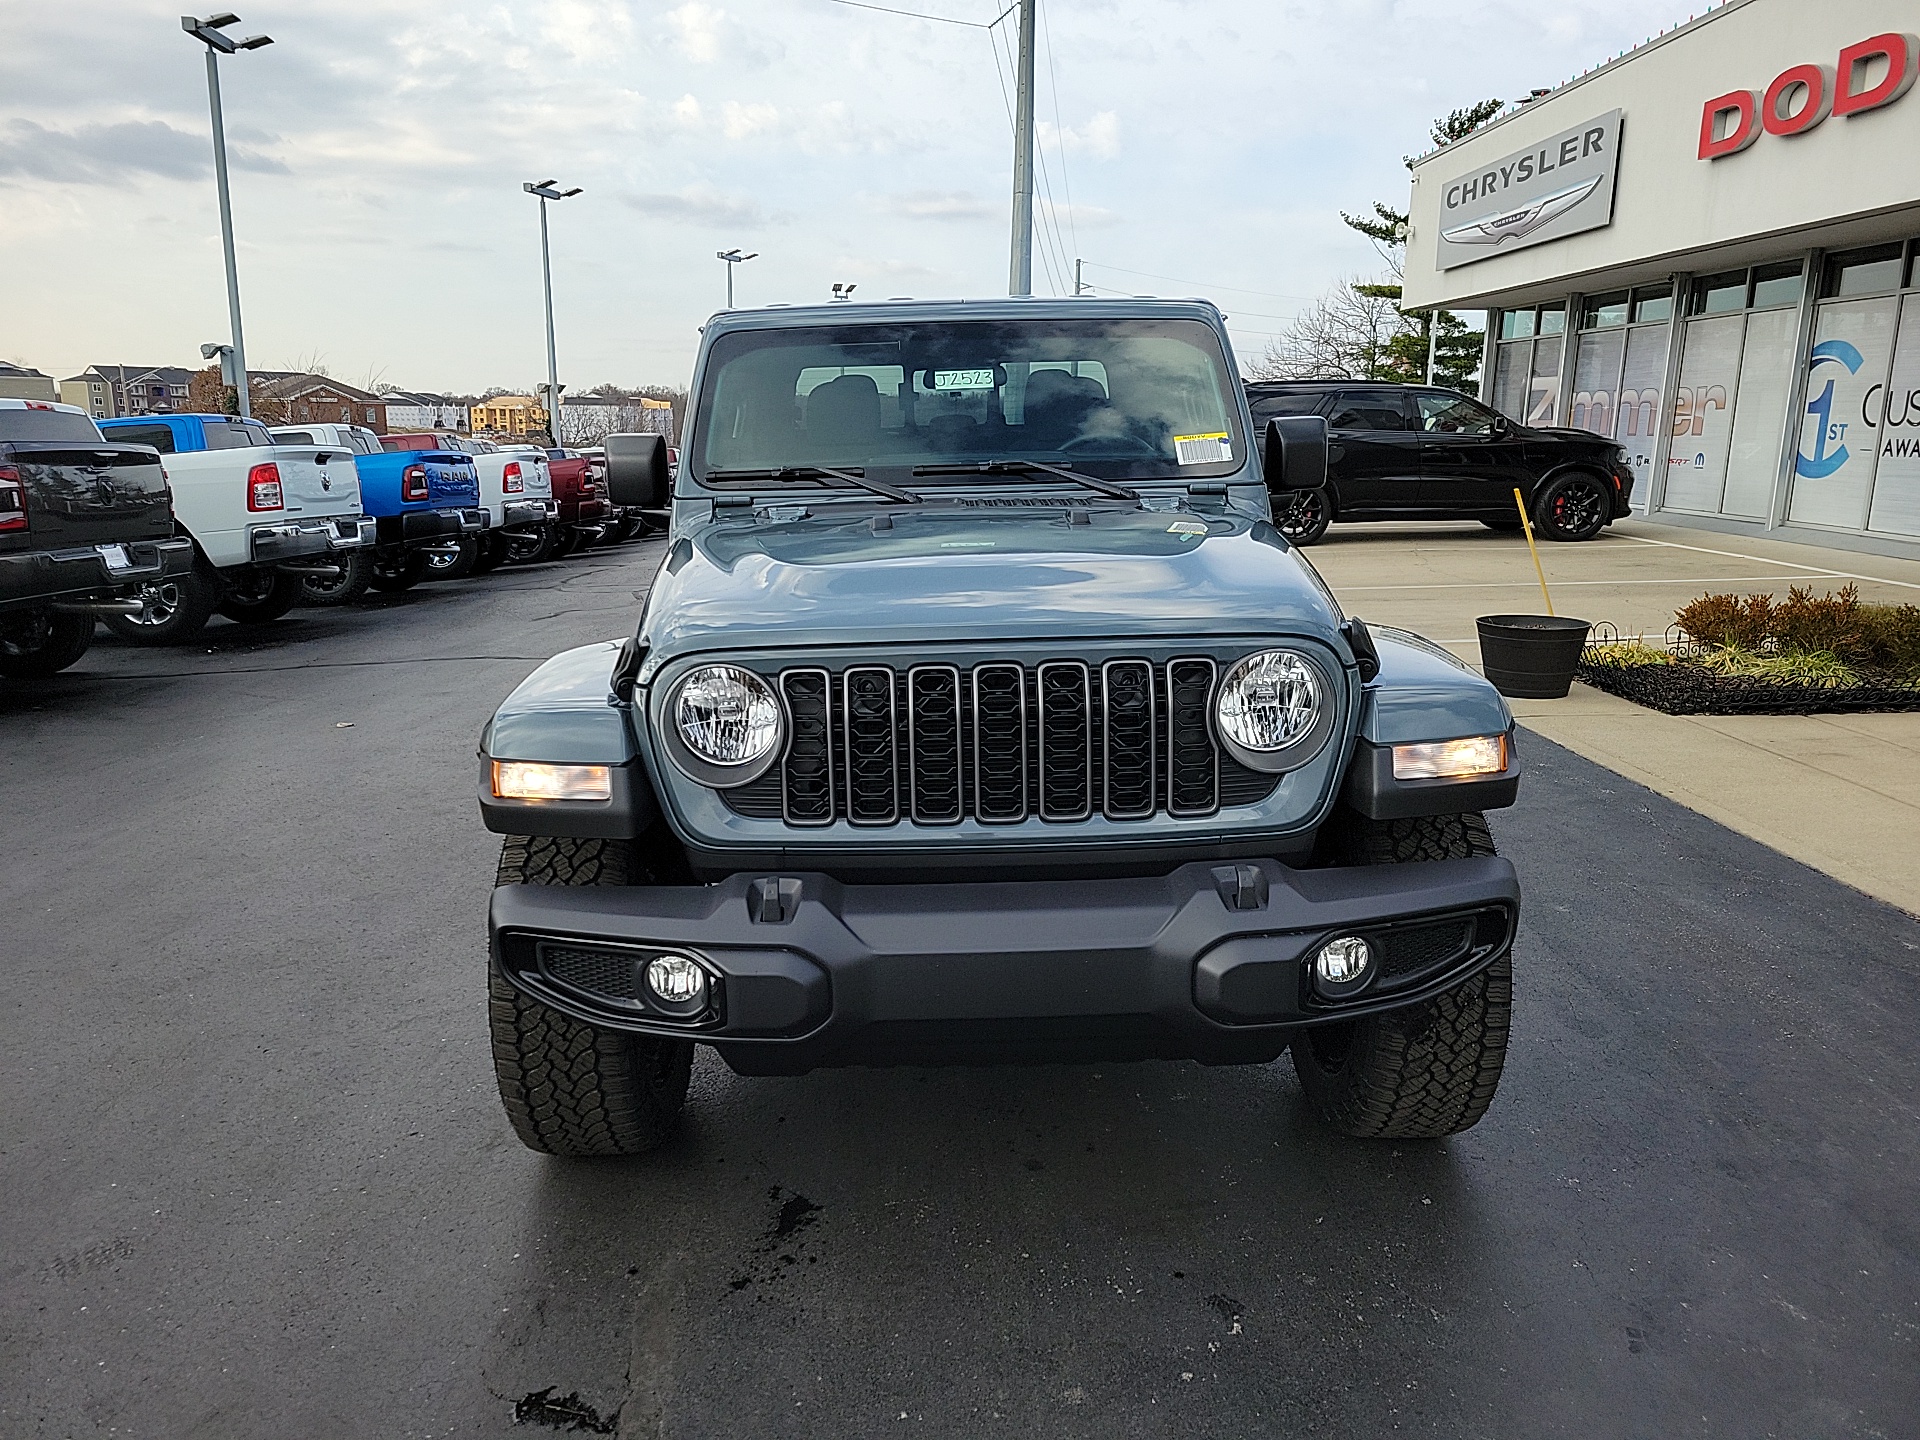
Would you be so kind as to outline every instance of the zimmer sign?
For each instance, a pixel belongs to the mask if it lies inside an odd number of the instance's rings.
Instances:
[[[1437,255],[1439,269],[1446,270],[1604,226],[1611,223],[1623,111],[1615,110],[1448,182],[1442,197]]]

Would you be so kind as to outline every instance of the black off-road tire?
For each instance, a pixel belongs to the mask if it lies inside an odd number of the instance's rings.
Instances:
[[[372,559],[362,551],[356,551],[328,557],[327,562],[341,571],[336,577],[306,576],[301,578],[301,601],[303,605],[324,607],[344,605],[360,598],[369,588],[372,570]]]
[[[694,1048],[692,1041],[648,1039],[586,1025],[518,992],[490,966],[489,1015],[495,1071],[502,1102],[517,1136],[531,1149],[564,1157],[632,1156],[655,1149],[670,1136],[686,1097]],[[505,839],[496,883],[566,885],[626,884],[640,878],[630,841],[511,836]]]
[[[537,564],[552,560],[557,554],[560,541],[560,526],[556,523],[548,523],[533,529],[508,533],[506,559],[509,564]]]
[[[92,614],[43,611],[10,614],[0,618],[0,677],[11,679],[36,679],[49,677],[75,664],[89,650],[95,630],[95,618]]]
[[[1442,1138],[1468,1129],[1484,1116],[1496,1093],[1508,1045],[1512,1000],[1511,956],[1504,955],[1490,967],[1418,1007],[1340,1024],[1311,1027],[1291,1042],[1292,1059],[1310,1107],[1333,1130],[1353,1137],[1409,1140]],[[1397,864],[1497,854],[1484,817],[1468,814],[1377,822],[1353,818],[1338,839],[1341,860],[1358,864]]]
[[[369,585],[375,590],[385,593],[399,593],[412,589],[428,576],[428,558],[422,549],[407,550],[399,559],[373,558],[369,566]]]
[[[508,550],[508,543],[504,532],[489,529],[478,538],[478,548],[474,570],[477,575],[490,573],[506,562]]]
[[[146,607],[139,615],[112,614],[101,617],[108,629],[125,639],[141,644],[160,645],[186,643],[198,636],[214,613],[221,596],[220,576],[198,560],[188,573],[164,581],[142,584],[131,595]]]
[[[249,625],[265,624],[283,617],[300,601],[303,581],[295,575],[255,571],[227,581],[216,612],[237,623]]]

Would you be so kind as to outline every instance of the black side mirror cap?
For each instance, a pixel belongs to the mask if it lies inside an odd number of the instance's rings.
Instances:
[[[1327,421],[1321,416],[1283,416],[1269,419],[1264,433],[1263,468],[1266,485],[1271,492],[1317,491],[1326,487],[1328,474],[1329,446]]]
[[[644,509],[659,509],[666,504],[670,484],[666,438],[656,433],[625,433],[605,436],[606,474],[610,501],[617,506]]]
[[[1363,683],[1372,681],[1379,674],[1381,666],[1379,653],[1366,623],[1358,617],[1350,617],[1341,625],[1341,633],[1346,640],[1353,655]]]

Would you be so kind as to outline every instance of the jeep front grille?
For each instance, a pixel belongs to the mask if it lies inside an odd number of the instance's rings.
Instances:
[[[720,792],[734,812],[803,827],[844,822],[859,826],[1013,824],[1033,819],[1065,823],[1101,816],[1114,821],[1211,815],[1223,806],[1253,804],[1271,794],[1280,777],[1248,770],[1215,747],[1208,721],[1220,667],[1209,657],[1156,662],[1144,659],[946,664],[789,669],[777,677],[791,723],[782,762],[751,785]]]

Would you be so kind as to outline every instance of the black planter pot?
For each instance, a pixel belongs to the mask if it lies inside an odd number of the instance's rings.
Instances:
[[[1534,615],[1498,615],[1479,617],[1477,623],[1484,674],[1503,696],[1534,699],[1559,698],[1567,696],[1590,629],[1590,622],[1570,618]]]

